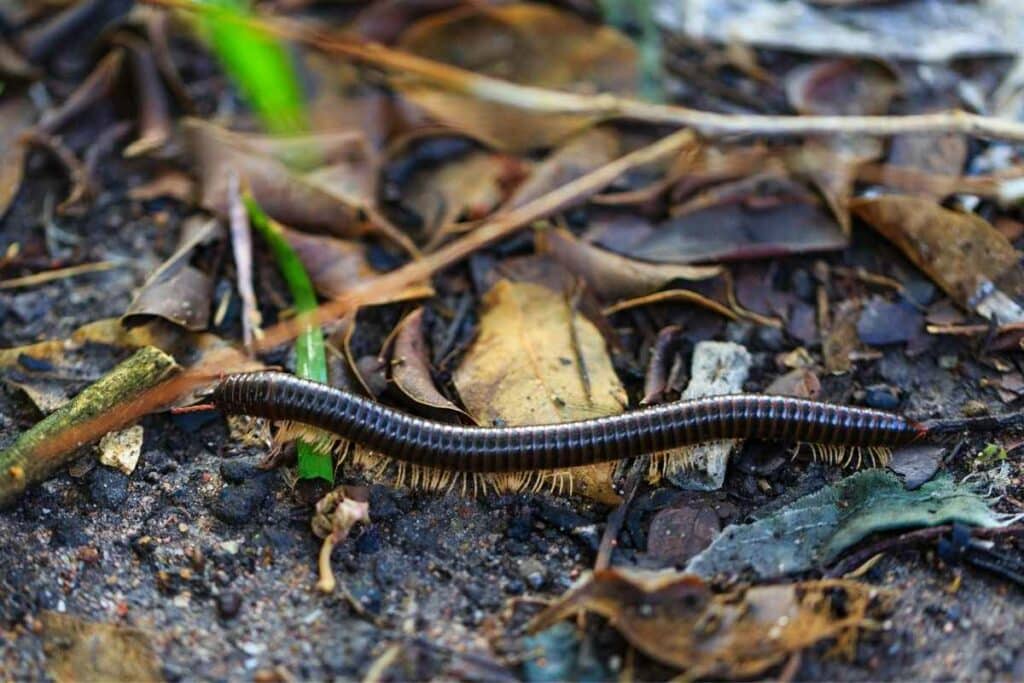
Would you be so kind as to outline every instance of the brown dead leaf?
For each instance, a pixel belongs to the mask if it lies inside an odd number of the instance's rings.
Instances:
[[[557,423],[621,413],[627,405],[627,395],[613,368],[603,339],[595,326],[572,308],[566,298],[540,285],[501,280],[485,296],[479,334],[452,378],[466,408],[480,425],[536,425]],[[601,502],[616,503],[621,500],[610,485],[614,462],[574,469],[573,475],[585,494]]]
[[[776,378],[765,388],[764,393],[768,395],[781,395],[807,399],[815,399],[819,395],[821,387],[818,377],[813,371],[807,368],[795,368]]]
[[[316,290],[322,297],[331,298],[340,296],[365,279],[375,276],[378,272],[367,262],[365,245],[359,242],[322,235],[314,235],[284,228],[283,235],[305,267]]]
[[[527,626],[532,633],[549,627],[563,619],[584,610],[602,615],[635,647],[656,660],[683,670],[688,678],[718,678],[735,679],[755,677],[798,651],[827,639],[837,639],[839,648],[852,655],[858,628],[869,624],[869,618],[886,607],[880,603],[878,588],[847,580],[807,581],[793,584],[758,586],[718,595],[700,578],[675,572],[649,572],[608,569],[586,576]]]
[[[160,172],[150,180],[129,189],[127,193],[130,198],[137,201],[147,201],[164,197],[169,197],[182,202],[190,202],[194,192],[194,184],[191,178],[183,172],[172,169],[167,169]]]
[[[656,291],[674,281],[694,282],[710,280],[722,274],[722,268],[718,266],[698,266],[651,263],[632,259],[578,240],[569,230],[559,228],[538,233],[537,252],[548,253],[572,273],[583,278],[598,297],[606,301],[612,301],[646,295]]]
[[[181,242],[175,252],[151,274],[128,307],[122,319],[125,325],[131,327],[156,317],[166,320],[191,331],[205,330],[209,323],[214,284],[213,277],[192,264],[196,250],[203,245],[223,237],[223,229],[214,219],[196,221],[187,221],[181,235]]]
[[[423,308],[419,307],[401,321],[395,334],[390,366],[391,378],[395,385],[405,396],[436,414],[440,412],[453,419],[468,418],[468,415],[440,392],[434,382],[432,375],[427,342],[422,328]]]
[[[851,210],[899,248],[907,258],[920,268],[959,305],[989,319],[996,317],[1001,324],[1024,320],[1024,310],[1012,300],[1024,291],[1024,271],[1020,264],[1020,254],[1005,237],[979,216],[945,209],[932,200],[900,195],[890,195],[872,198],[859,198],[850,203]]]
[[[0,167],[0,219],[6,214],[22,183],[27,147],[21,141],[21,136],[31,125],[35,117],[35,108],[27,96],[7,96],[0,106],[0,158],[4,159]]]
[[[573,137],[556,150],[537,166],[526,180],[520,185],[509,199],[504,208],[509,209],[521,206],[555,189],[573,181],[596,168],[608,163],[620,155],[620,144],[618,136],[609,129],[598,127],[583,132]]]
[[[442,235],[453,231],[454,224],[460,220],[474,221],[488,216],[505,199],[507,179],[521,174],[519,160],[509,156],[477,150],[443,164],[437,168],[417,173],[402,193],[402,203],[417,213],[422,220],[424,234],[432,236]]]
[[[398,46],[412,53],[484,75],[505,79],[519,84],[582,92],[634,93],[638,84],[637,56],[632,41],[612,28],[589,24],[574,14],[541,4],[522,3],[484,9],[471,5],[422,19],[403,33]],[[438,89],[409,78],[396,77],[395,86],[403,95],[444,123],[498,149],[519,151],[552,145],[595,122],[594,116],[536,113]]]
[[[802,65],[787,73],[785,86],[788,99],[798,113],[806,115],[840,116],[863,115],[881,115],[887,112],[892,99],[900,87],[894,73],[880,63],[867,60],[847,59],[826,59]]]
[[[43,649],[47,659],[47,672],[59,683],[69,683],[101,681],[134,681],[138,683],[158,682],[164,680],[160,670],[160,661],[153,649],[148,636],[143,631],[114,624],[85,621],[71,615],[45,611],[40,614],[43,627]]]
[[[376,233],[400,245],[412,254],[417,250],[409,239],[377,213],[375,205],[377,162],[374,153],[361,135],[350,131],[283,138],[239,134],[198,119],[186,119],[183,124],[187,140],[197,160],[201,205],[222,216],[229,215],[228,180],[234,172],[269,216],[290,227],[328,233],[343,237],[354,237]]]

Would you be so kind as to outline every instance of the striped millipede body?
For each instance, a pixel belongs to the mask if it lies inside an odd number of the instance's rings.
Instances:
[[[364,446],[401,462],[442,470],[471,473],[499,473],[562,469],[659,452],[715,440],[745,438],[855,447],[895,447],[911,443],[930,432],[925,425],[889,412],[781,396],[738,394],[686,400],[605,417],[553,425],[510,427],[461,427],[418,418],[341,390],[279,372],[257,372],[228,376],[215,388],[211,400],[224,413],[249,415],[309,425]]]

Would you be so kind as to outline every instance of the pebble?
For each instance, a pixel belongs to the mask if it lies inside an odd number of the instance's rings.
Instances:
[[[227,591],[220,594],[216,597],[216,604],[218,615],[223,619],[233,619],[239,612],[241,608],[242,602],[240,595],[236,592],[232,591]]]
[[[532,590],[536,591],[541,589],[547,581],[547,571],[543,564],[538,560],[534,558],[529,558],[520,562],[518,567],[520,576]]]
[[[875,385],[867,389],[866,394],[866,402],[869,407],[881,410],[896,410],[899,406],[900,400],[894,389],[885,385]]]
[[[117,510],[128,497],[128,476],[117,470],[106,466],[98,466],[89,474],[89,493],[93,502],[102,507],[112,510]]]
[[[244,484],[227,486],[222,489],[217,498],[210,506],[211,511],[219,520],[232,525],[243,525],[252,521],[256,513],[262,506],[267,497],[268,492],[266,487],[250,482]]]

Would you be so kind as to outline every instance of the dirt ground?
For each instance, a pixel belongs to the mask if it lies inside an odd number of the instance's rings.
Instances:
[[[257,468],[263,450],[229,443],[223,421],[158,415],[147,418],[142,462],[130,477],[100,465],[75,478],[65,472],[34,488],[0,520],[0,679],[27,680],[47,677],[41,614],[47,610],[136,627],[149,634],[167,680],[361,679],[373,670],[388,680],[442,678],[476,680],[543,679],[549,670],[536,665],[537,649],[522,639],[522,623],[591,567],[609,510],[583,500],[542,494],[466,498],[370,487],[371,521],[334,552],[333,562],[347,595],[325,597],[313,590],[318,543],[308,528],[309,511],[280,473]],[[900,594],[892,617],[861,639],[854,661],[831,658],[825,647],[806,652],[795,671],[797,680],[1019,680],[1024,677],[1024,595],[1019,588],[974,569],[947,566],[929,548],[889,554],[865,578]],[[116,194],[102,198],[85,217],[61,223],[94,258],[124,257],[128,267],[28,290],[0,292],[0,346],[11,346],[44,336],[61,337],[86,321],[121,313],[147,272],[171,247],[180,213],[173,203],[163,207],[166,225],[155,224],[151,205],[146,210]],[[822,398],[845,401],[861,388],[884,383],[903,389],[901,409],[912,415],[957,415],[965,402],[976,398],[998,407],[998,398],[973,389],[987,370],[977,362],[970,343],[941,338],[925,353],[907,358],[899,347],[858,365],[854,374],[824,381]],[[837,469],[790,459],[782,447],[751,444],[732,462],[725,489],[706,498],[730,503],[734,522],[780,497],[842,475]],[[616,677],[624,665],[627,647],[601,620],[591,619],[581,643],[572,635],[545,653],[545,662],[560,658],[578,677]],[[613,565],[634,565],[645,549],[642,536],[655,512],[678,502],[679,494],[641,491],[615,551]],[[10,239],[34,239],[46,194],[60,188],[45,165],[34,172],[3,227]],[[38,418],[16,389],[0,388],[0,446],[8,443]],[[756,360],[750,390],[761,389],[776,373],[773,354],[795,343],[750,333],[744,338]],[[861,238],[861,245],[833,258],[836,263],[866,257],[884,265],[899,257],[872,238]],[[81,380],[109,361],[109,350],[97,347],[83,353]],[[952,469],[966,474],[976,444],[969,444]],[[668,673],[641,659],[638,674],[656,679]],[[789,274],[808,267],[810,260],[795,258],[779,263]],[[953,355],[959,360],[955,372],[941,368],[936,359]],[[109,168],[109,174],[132,173],[131,168]]]

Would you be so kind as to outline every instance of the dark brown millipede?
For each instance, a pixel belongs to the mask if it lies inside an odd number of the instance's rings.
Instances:
[[[680,401],[611,416],[559,424],[513,427],[461,427],[418,418],[332,387],[279,372],[257,372],[228,376],[214,389],[211,399],[221,411],[305,424],[330,432],[399,461],[437,469],[473,473],[495,473],[560,469],[666,451],[686,445],[724,439],[750,438],[852,447],[898,447],[935,433],[954,431],[949,424],[926,425],[886,411],[780,396],[738,394]]]

